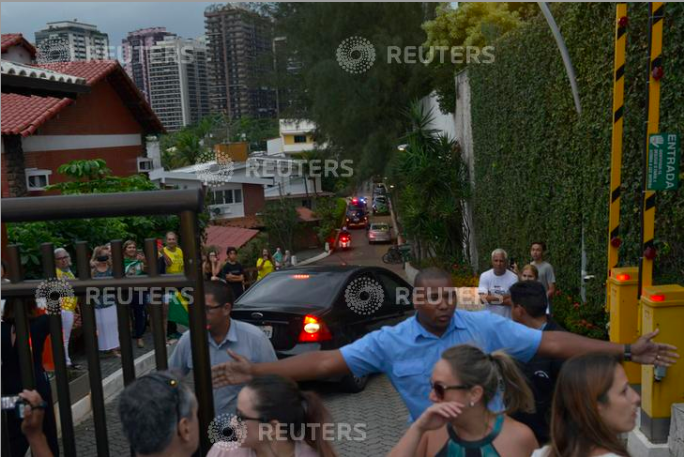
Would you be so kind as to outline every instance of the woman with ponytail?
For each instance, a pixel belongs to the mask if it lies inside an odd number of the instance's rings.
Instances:
[[[628,457],[627,450],[619,438],[619,433],[626,433],[634,429],[641,397],[631,388],[624,370],[617,358],[611,355],[596,353],[573,358],[565,362],[558,378],[551,412],[551,444],[534,453],[533,457]]]
[[[206,457],[337,457],[330,443],[324,439],[326,435],[323,430],[323,425],[331,423],[330,415],[320,399],[315,393],[302,391],[294,381],[275,375],[268,375],[254,378],[243,387],[238,396],[236,418],[231,427],[235,432],[241,447],[234,449],[226,443],[216,443]]]
[[[478,348],[470,345],[458,345],[445,351],[432,371],[430,400],[434,403],[414,422],[401,440],[390,453],[389,457],[498,457],[529,457],[538,445],[533,433],[528,427],[512,419],[506,415],[518,410],[530,411],[534,409],[533,396],[524,377],[513,360],[501,350],[488,355]],[[507,408],[504,412],[491,412],[487,405],[501,392]]]

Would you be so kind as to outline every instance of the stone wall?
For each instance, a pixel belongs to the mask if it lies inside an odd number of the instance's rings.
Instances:
[[[25,160],[22,148],[21,137],[17,135],[8,135],[2,137],[3,146],[2,163],[2,197],[22,197],[27,195],[25,168]]]

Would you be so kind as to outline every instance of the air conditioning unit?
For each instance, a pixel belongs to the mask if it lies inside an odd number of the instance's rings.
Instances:
[[[138,172],[149,172],[153,170],[153,160],[149,158],[143,157],[138,157],[137,160],[137,164]]]

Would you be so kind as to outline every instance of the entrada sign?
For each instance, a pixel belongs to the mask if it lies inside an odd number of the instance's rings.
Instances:
[[[679,185],[680,163],[680,141],[679,134],[663,133],[649,135],[648,152],[648,160],[647,190],[651,191],[668,190],[676,190]]]

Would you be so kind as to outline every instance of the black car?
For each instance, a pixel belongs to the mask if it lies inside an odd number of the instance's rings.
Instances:
[[[305,266],[276,271],[268,275],[248,289],[234,304],[232,318],[258,326],[269,337],[279,359],[313,351],[338,349],[385,325],[392,325],[404,319],[413,309],[409,299],[413,290],[407,282],[389,270],[378,267],[338,266]],[[344,390],[350,392],[359,392],[365,388],[367,377],[358,378],[350,375],[331,380],[340,381]]]

